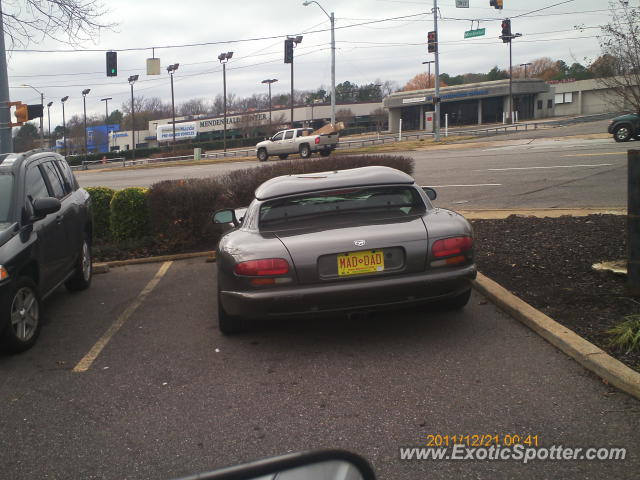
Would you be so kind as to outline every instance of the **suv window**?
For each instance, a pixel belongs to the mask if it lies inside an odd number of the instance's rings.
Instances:
[[[63,178],[65,182],[66,190],[69,192],[75,191],[77,189],[77,185],[72,171],[67,162],[63,160],[56,160],[55,162],[59,168],[62,174]]]
[[[284,139],[292,139],[294,134],[294,131],[292,130],[288,130],[290,131],[286,131]]]
[[[42,166],[48,179],[53,191],[52,192],[53,196],[59,199],[63,198],[66,194],[63,181],[60,173],[52,161],[42,163]]]
[[[273,136],[272,141],[277,141],[282,140],[284,132],[280,132],[277,134]]]
[[[0,223],[8,222],[12,197],[13,181],[13,176],[9,174],[0,174]]]
[[[32,201],[38,198],[46,198],[50,196],[41,172],[38,166],[34,165],[29,167],[27,170],[25,180],[25,188],[26,196]]]

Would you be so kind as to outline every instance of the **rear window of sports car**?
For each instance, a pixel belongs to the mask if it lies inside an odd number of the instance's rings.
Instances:
[[[410,187],[389,186],[383,187],[347,188],[338,190],[307,193],[303,195],[265,202],[260,208],[259,224],[261,229],[268,226],[277,226],[293,222],[311,220],[320,217],[324,218],[346,214],[371,214],[382,213],[386,215],[405,216],[425,211],[425,205],[417,191]]]

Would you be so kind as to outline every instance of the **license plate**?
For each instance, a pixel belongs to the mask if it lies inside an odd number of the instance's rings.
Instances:
[[[339,254],[337,257],[338,272],[339,276],[345,276],[379,272],[384,271],[384,254],[382,250],[369,250],[365,251],[351,252],[344,254]]]

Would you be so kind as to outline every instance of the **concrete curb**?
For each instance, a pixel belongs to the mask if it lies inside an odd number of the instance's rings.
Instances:
[[[479,273],[473,287],[511,316],[527,326],[557,348],[574,359],[583,366],[614,386],[640,400],[640,373],[636,372],[586,340],[514,295],[494,281]]]
[[[198,252],[149,257],[115,261],[94,263],[93,266],[93,273],[98,274],[109,272],[110,268],[124,266],[144,264],[187,259],[203,257],[209,257],[206,261],[215,261],[215,251],[205,251],[203,252]]]

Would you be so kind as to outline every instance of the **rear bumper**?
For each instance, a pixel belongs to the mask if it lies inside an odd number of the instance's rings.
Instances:
[[[228,314],[248,318],[267,318],[320,315],[326,313],[390,308],[430,302],[453,297],[469,289],[477,272],[475,264],[444,271],[432,271],[408,275],[402,275],[335,282],[328,284],[294,286],[254,291],[220,291],[220,300],[224,309]]]

